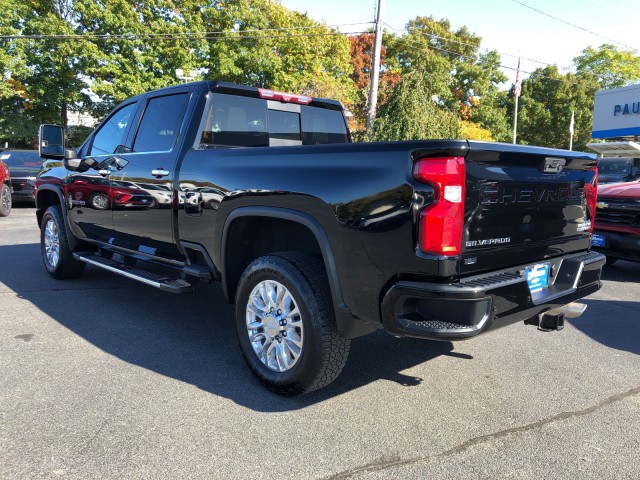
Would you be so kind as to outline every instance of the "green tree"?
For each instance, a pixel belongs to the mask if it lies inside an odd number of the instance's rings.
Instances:
[[[426,139],[443,138],[460,138],[462,133],[461,124],[457,113],[450,110],[445,106],[437,104],[433,99],[432,86],[419,72],[405,75],[391,94],[388,101],[380,107],[374,126],[374,140],[379,141]]]
[[[507,80],[500,68],[500,57],[496,51],[480,52],[481,38],[473,33],[465,26],[453,32],[448,19],[436,20],[431,17],[417,17],[407,24],[407,33],[399,37],[389,38],[387,48],[387,59],[395,57],[400,73],[419,72],[425,79],[433,95],[437,97],[439,103],[458,113],[461,119],[471,121],[491,131],[494,138],[505,141],[508,128],[506,119],[507,115],[504,103],[500,97],[499,85]]]
[[[370,78],[374,37],[374,33],[364,33],[357,35],[349,36],[352,71],[351,76],[356,92],[356,98],[350,109],[353,114],[350,124],[351,131],[355,138],[363,138],[365,133],[368,109],[368,104],[370,88]],[[383,36],[383,43],[380,56],[381,68],[379,79],[378,103],[383,104],[400,80],[400,75],[397,68],[387,61],[386,48],[383,44],[388,36]]]
[[[203,11],[205,25],[213,25],[223,34],[207,38],[208,46],[202,61],[209,70],[209,77],[248,85],[309,94],[318,96],[325,92],[334,92],[339,100],[348,105],[354,100],[355,92],[350,77],[351,69],[349,53],[350,46],[348,38],[323,24],[310,19],[307,15],[287,9],[275,0],[225,0],[217,2]]]
[[[174,71],[179,68],[189,71],[200,65],[198,56],[207,47],[203,32],[203,20],[200,10],[201,3],[189,0],[177,3],[169,0],[149,0],[137,2],[122,0],[93,1],[75,2],[78,28],[79,32],[103,37],[83,42],[84,46],[93,50],[93,61],[85,66],[83,73],[89,80],[94,97],[90,107],[95,116],[102,116],[123,99],[154,89],[165,87],[179,82]]]
[[[584,150],[591,137],[591,130],[594,96],[599,84],[591,77],[580,76],[572,73],[561,74],[556,66],[548,66],[534,71],[531,76],[522,83],[522,94],[518,119],[518,140],[523,143],[565,149],[569,148],[571,115],[573,111],[575,116],[574,133],[574,150]]]
[[[611,44],[604,44],[597,48],[589,47],[583,50],[580,55],[573,59],[577,74],[582,77],[589,77],[597,82],[601,89],[606,89],[620,87],[640,81],[640,58],[635,51],[624,51]]]

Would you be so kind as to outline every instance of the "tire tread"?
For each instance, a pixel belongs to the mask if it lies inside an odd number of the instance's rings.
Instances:
[[[322,262],[313,256],[298,252],[279,252],[259,258],[255,261],[245,270],[240,281],[241,286],[249,275],[257,269],[273,267],[274,263],[278,264],[298,279],[298,286],[301,290],[305,288],[304,283],[310,290],[310,296],[306,300],[311,304],[310,309],[316,313],[311,319],[321,352],[321,360],[314,377],[291,385],[276,385],[254,368],[250,368],[254,375],[271,390],[279,394],[288,396],[301,395],[325,387],[336,379],[344,368],[348,357],[350,346],[350,340],[340,336],[336,328],[333,305],[325,268]]]

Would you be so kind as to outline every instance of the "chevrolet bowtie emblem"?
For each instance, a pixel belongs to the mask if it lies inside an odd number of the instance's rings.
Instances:
[[[609,206],[609,204],[604,202],[598,202],[597,204],[596,202],[596,207],[601,209],[608,208]]]

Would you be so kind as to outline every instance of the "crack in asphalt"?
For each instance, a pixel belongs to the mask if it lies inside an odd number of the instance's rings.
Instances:
[[[472,438],[457,446],[437,454],[403,459],[399,456],[384,456],[373,462],[326,477],[325,480],[337,480],[348,479],[361,474],[381,471],[391,468],[442,459],[462,452],[473,446],[513,434],[518,434],[539,428],[557,422],[572,418],[588,415],[604,407],[640,393],[640,386],[611,396],[590,407],[580,410],[560,413],[551,417],[532,423],[499,431],[493,433]]]

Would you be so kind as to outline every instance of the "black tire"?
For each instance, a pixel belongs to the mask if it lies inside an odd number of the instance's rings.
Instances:
[[[236,328],[239,345],[246,362],[253,373],[265,386],[276,393],[287,396],[304,394],[326,386],[339,376],[347,360],[351,340],[341,337],[336,330],[334,310],[324,265],[313,256],[296,252],[283,252],[260,257],[248,266],[241,277],[236,296]],[[302,346],[299,356],[291,368],[281,372],[268,368],[252,347],[247,328],[247,311],[252,291],[263,281],[276,281],[287,289],[297,306],[303,329]]]
[[[41,224],[41,251],[44,264],[46,269],[51,276],[57,279],[64,279],[75,278],[81,276],[85,268],[85,263],[74,259],[71,251],[66,233],[65,226],[60,206],[56,205],[48,208],[43,216]],[[57,245],[57,260],[54,252]],[[58,241],[52,241],[55,237]],[[46,232],[49,226],[50,231]]]
[[[3,183],[0,188],[0,217],[6,217],[10,214],[12,207],[12,202],[11,193],[10,189],[8,185]]]
[[[610,266],[608,265],[612,265],[618,261],[619,259],[614,257],[606,256],[606,261],[605,265]]]

